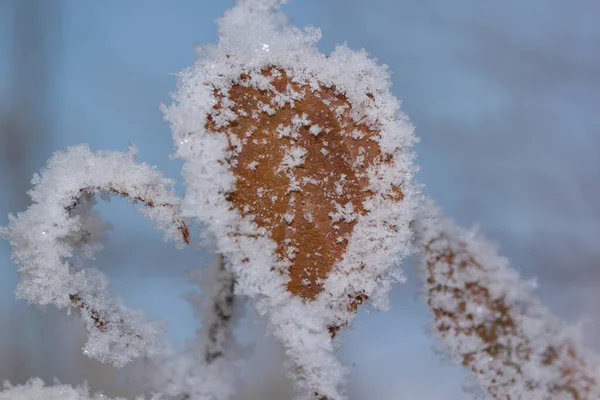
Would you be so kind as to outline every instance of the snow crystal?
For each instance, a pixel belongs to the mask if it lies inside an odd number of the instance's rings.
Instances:
[[[289,137],[297,137],[295,131],[292,130],[292,127],[288,126],[284,126],[283,124],[279,124],[276,131],[278,134],[278,138]],[[292,136],[292,132],[293,133],[295,134]]]
[[[293,125],[297,128],[310,125],[310,122],[306,113],[302,113],[301,115],[294,115],[291,120]]]
[[[314,135],[316,136],[324,129],[318,125],[313,125],[309,128],[309,132]]]
[[[350,201],[343,206],[333,200],[332,204],[333,203],[336,209],[336,213],[330,213],[329,215],[333,222],[337,222],[343,220],[346,222],[351,222],[357,218],[354,208],[354,206]]]
[[[294,219],[294,215],[289,213],[285,213],[284,216],[284,218],[287,224],[291,224],[292,223]]]
[[[307,152],[305,148],[299,146],[295,146],[287,150],[282,162],[282,167],[287,168],[294,168],[300,166],[304,163]]]
[[[357,139],[361,139],[365,136],[364,135],[361,131],[357,130],[354,130],[352,133],[352,138]]]

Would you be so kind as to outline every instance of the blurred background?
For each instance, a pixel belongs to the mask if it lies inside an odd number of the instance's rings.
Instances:
[[[354,50],[363,47],[393,71],[394,90],[422,140],[417,149],[425,192],[435,198],[460,225],[477,224],[527,278],[537,277],[541,297],[554,312],[574,324],[580,324],[590,345],[600,350],[600,265],[600,23],[600,4],[595,0],[502,1],[332,0],[294,0],[284,8],[293,24],[320,26],[324,35],[319,47],[326,53],[345,41]],[[8,222],[7,214],[27,209],[31,175],[42,167],[54,151],[85,142],[94,150],[126,150],[130,142],[139,148],[139,159],[156,166],[170,177],[178,179],[181,163],[168,159],[172,151],[170,130],[158,108],[175,88],[175,73],[194,62],[193,44],[217,41],[215,20],[234,2],[222,0],[147,0],[87,2],[30,0],[1,0],[0,5],[0,226]],[[429,314],[418,298],[418,279],[407,262],[408,283],[394,288],[390,313],[360,314],[355,329],[345,332],[341,356],[352,368],[350,391],[352,400],[473,399],[461,390],[465,374],[432,351],[433,340],[426,332]],[[174,249],[139,215],[134,214],[124,200],[114,199],[97,207],[114,226],[109,245],[93,264],[111,276],[114,292],[130,306],[144,309],[150,317],[168,320],[170,338],[180,344],[192,338],[199,325],[182,296],[192,287],[185,283],[184,271],[210,263],[210,253]],[[90,360],[79,353],[86,337],[78,321],[51,308],[41,310],[13,297],[18,279],[6,240],[0,242],[0,379],[22,384],[31,376],[74,384],[87,380],[92,391],[103,390],[109,395],[126,394],[128,383],[122,372]],[[255,344],[239,399],[283,400],[292,398],[291,384],[281,372],[280,351],[249,310],[237,333],[242,342]]]

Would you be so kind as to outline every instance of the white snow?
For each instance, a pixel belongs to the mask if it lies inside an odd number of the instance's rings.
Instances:
[[[316,136],[324,129],[318,125],[313,125],[309,128],[309,132],[315,136]]]
[[[282,161],[281,166],[285,169],[289,169],[297,167],[302,165],[305,161],[307,150],[300,146],[295,146],[287,149]]]
[[[4,383],[4,390],[0,392],[0,400],[126,400],[122,398],[109,398],[101,393],[90,395],[86,384],[75,387],[68,385],[57,383],[51,386],[46,386],[44,382],[39,378],[33,378],[23,385],[11,385],[7,382]],[[152,397],[148,400],[161,400],[161,396],[157,395]],[[136,397],[135,400],[145,400],[141,397]]]

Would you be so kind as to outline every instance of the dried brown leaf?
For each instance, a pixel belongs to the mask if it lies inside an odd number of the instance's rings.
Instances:
[[[342,207],[351,205],[355,216],[366,213],[362,202],[369,197],[367,170],[370,166],[389,162],[388,156],[382,155],[377,142],[379,132],[351,117],[352,106],[346,97],[334,88],[321,85],[314,91],[309,85],[293,82],[281,68],[269,67],[260,72],[272,82],[273,90],[261,90],[250,85],[248,76],[242,75],[226,94],[216,93],[216,113],[227,107],[238,115],[234,121],[219,127],[210,117],[207,126],[210,131],[227,136],[233,156],[227,161],[237,180],[235,191],[227,197],[242,215],[253,215],[257,225],[268,229],[277,246],[279,260],[289,262],[290,279],[288,286],[289,292],[311,301],[322,291],[322,283],[335,264],[342,258],[357,219],[350,217],[336,221],[331,217]],[[281,165],[291,148],[299,148],[306,152],[300,165],[286,169]],[[299,98],[280,106],[276,103],[279,94],[299,93]],[[349,300],[349,308],[354,310],[365,297],[356,292],[355,297]],[[393,187],[394,199],[401,202],[403,195],[399,188]],[[281,135],[283,128],[297,132],[289,136]],[[316,134],[317,127],[310,131],[311,126],[317,126],[322,130]],[[305,119],[304,123],[298,123],[298,118]],[[371,101],[374,95],[366,94]]]

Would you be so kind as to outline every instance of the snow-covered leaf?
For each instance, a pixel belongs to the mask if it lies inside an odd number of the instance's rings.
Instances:
[[[198,48],[199,61],[181,73],[174,104],[164,110],[171,124],[178,157],[185,160],[183,172],[187,190],[182,206],[184,215],[205,223],[208,240],[225,256],[237,281],[236,292],[256,299],[257,312],[268,317],[272,330],[287,351],[290,372],[301,390],[310,395],[315,391],[331,399],[343,399],[342,384],[345,371],[335,356],[331,335],[352,321],[357,305],[367,298],[373,307],[385,309],[391,283],[402,278],[399,261],[407,254],[411,237],[410,225],[418,199],[418,189],[412,180],[415,170],[411,148],[415,140],[412,126],[400,111],[397,99],[390,92],[390,79],[386,67],[377,65],[366,53],[339,46],[327,57],[315,48],[321,32],[313,28],[300,29],[287,25],[276,1],[241,1],[219,21],[219,43]]]
[[[506,259],[498,254],[497,248],[476,232],[463,230],[455,225],[430,201],[426,209],[430,217],[414,222],[420,261],[420,269],[425,281],[424,288],[427,302],[433,314],[432,329],[439,340],[441,349],[474,374],[480,386],[494,399],[568,400],[599,399],[600,395],[598,359],[582,345],[575,332],[555,317],[542,305],[529,282],[524,281]]]

